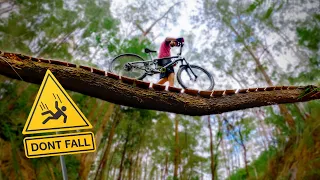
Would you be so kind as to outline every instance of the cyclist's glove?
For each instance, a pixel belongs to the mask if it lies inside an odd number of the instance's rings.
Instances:
[[[184,38],[177,38],[176,41],[180,42],[180,43],[184,42]]]

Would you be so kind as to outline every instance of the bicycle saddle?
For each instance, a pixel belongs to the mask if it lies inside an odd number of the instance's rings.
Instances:
[[[143,49],[145,50],[145,53],[150,53],[151,52],[156,53],[158,51],[151,50],[147,48]]]

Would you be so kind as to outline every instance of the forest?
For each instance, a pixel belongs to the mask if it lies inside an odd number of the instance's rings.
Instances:
[[[183,37],[185,41],[183,54],[190,63],[206,68],[214,77],[215,85],[214,89],[241,89],[272,86],[301,86],[314,85],[316,94],[320,93],[320,2],[316,0],[242,0],[238,1],[234,0],[122,0],[53,0],[0,0],[0,52],[19,53],[38,58],[53,59],[96,68],[107,71],[110,63],[114,57],[123,53],[135,53],[148,60],[148,56],[144,51],[144,47],[158,51],[161,43],[167,37]],[[64,156],[66,164],[68,179],[111,180],[193,180],[220,179],[235,180],[252,179],[275,180],[290,179],[320,179],[320,100],[263,106],[215,114],[196,116],[173,113],[181,111],[160,111],[124,106],[69,90],[66,91],[92,125],[97,149],[92,153],[84,153]],[[38,92],[40,85],[8,77],[0,74],[0,180],[63,179],[59,156],[35,158],[26,158],[23,140],[26,136],[21,134]],[[156,83],[158,75],[143,80]],[[173,48],[171,54],[176,54],[178,50]],[[175,87],[181,87],[175,79]],[[237,98],[232,101],[237,106]],[[72,133],[75,131],[67,131],[63,133]]]

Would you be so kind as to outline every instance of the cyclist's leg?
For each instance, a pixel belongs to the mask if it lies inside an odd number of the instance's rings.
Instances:
[[[174,76],[175,74],[174,73],[170,73],[168,77],[169,85],[170,86],[174,86]]]
[[[168,81],[168,78],[167,77],[160,79],[158,82],[158,84],[163,84]]]
[[[158,84],[163,84],[168,81],[168,79],[165,72],[161,72],[159,77],[160,81],[159,79]]]
[[[174,76],[175,76],[174,72],[174,68],[171,66],[169,67],[168,67],[166,71],[169,83],[169,86],[174,86]]]

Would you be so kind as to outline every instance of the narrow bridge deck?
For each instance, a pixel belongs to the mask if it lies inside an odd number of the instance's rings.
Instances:
[[[36,58],[20,54],[0,52],[0,74],[13,78],[40,85],[47,69],[50,69],[64,88],[114,103],[133,107],[163,111],[189,115],[204,115],[213,114],[249,108],[279,104],[308,101],[320,98],[320,90],[315,86],[285,86],[261,87],[242,89],[215,90],[213,91],[201,91],[193,89],[182,89],[170,86],[167,90],[164,85],[156,84],[133,79],[128,77],[120,76],[94,68],[61,61]]]

